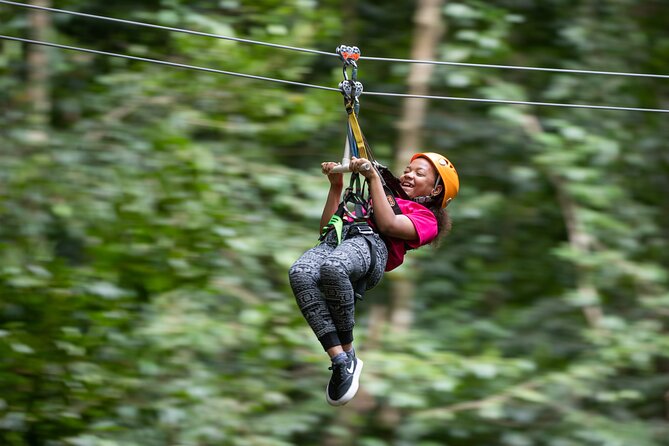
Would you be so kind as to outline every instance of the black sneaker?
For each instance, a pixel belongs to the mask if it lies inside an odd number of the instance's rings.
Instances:
[[[347,354],[347,360],[335,363],[329,368],[333,373],[326,390],[326,397],[329,404],[335,406],[343,405],[350,401],[354,397],[358,390],[359,386],[359,379],[363,366],[363,362],[359,359],[355,357],[355,354]]]

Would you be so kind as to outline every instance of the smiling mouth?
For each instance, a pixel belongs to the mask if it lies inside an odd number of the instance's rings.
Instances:
[[[409,197],[413,196],[414,192],[414,185],[410,183],[404,182],[400,183],[400,185],[404,191]]]

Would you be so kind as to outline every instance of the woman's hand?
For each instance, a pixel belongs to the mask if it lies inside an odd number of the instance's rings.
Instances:
[[[371,162],[365,158],[360,158],[352,157],[349,164],[349,168],[351,172],[356,172],[362,174],[366,179],[370,180],[377,176],[377,171],[372,166]],[[366,170],[362,167],[367,165]]]
[[[343,173],[331,173],[331,170],[335,167],[340,165],[340,163],[334,162],[324,162],[321,164],[322,172],[323,174],[327,175],[331,185],[338,186],[343,186]]]

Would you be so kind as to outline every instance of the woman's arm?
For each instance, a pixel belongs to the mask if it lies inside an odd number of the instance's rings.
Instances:
[[[405,215],[396,215],[387,200],[380,177],[375,169],[361,170],[361,166],[370,162],[363,158],[354,158],[351,159],[350,165],[352,171],[361,173],[369,181],[369,189],[373,207],[376,226],[379,232],[384,235],[405,240],[418,240],[418,234],[412,221]]]
[[[326,201],[323,210],[320,223],[319,233],[328,223],[332,216],[337,210],[341,200],[341,196],[343,188],[343,174],[339,173],[330,173],[331,169],[338,165],[338,163],[332,162],[324,162],[322,165],[322,172],[327,175],[330,182],[330,187]]]

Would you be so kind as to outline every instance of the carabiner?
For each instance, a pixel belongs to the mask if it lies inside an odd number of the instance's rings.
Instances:
[[[336,52],[344,64],[343,67],[343,76],[345,80],[349,80],[347,69],[350,65],[352,67],[351,78],[353,81],[357,81],[357,61],[361,54],[359,48],[353,46],[341,45],[336,48]]]

